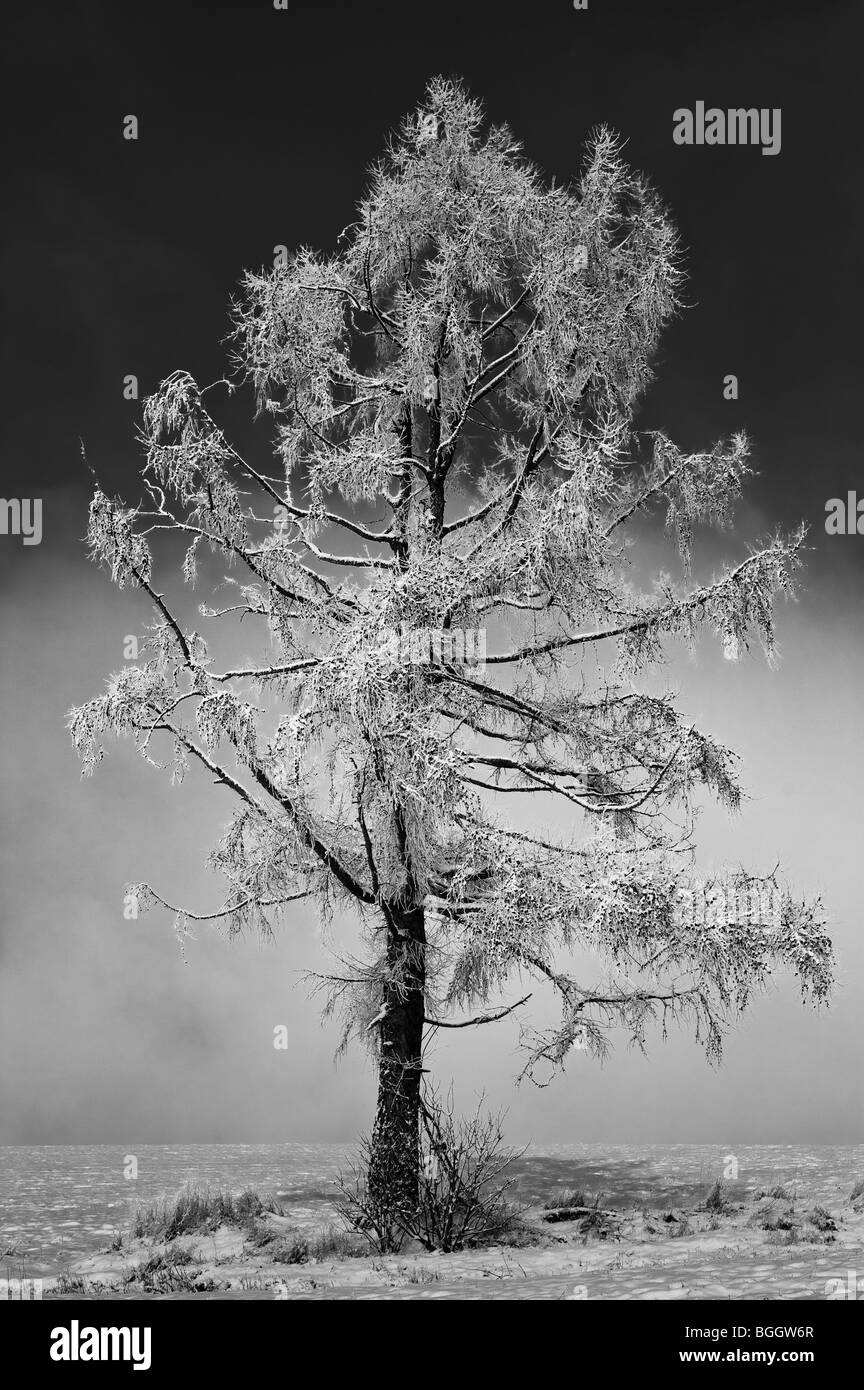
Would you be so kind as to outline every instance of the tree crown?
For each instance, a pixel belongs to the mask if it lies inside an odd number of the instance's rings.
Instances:
[[[147,661],[114,676],[105,695],[71,712],[71,730],[89,772],[108,732],[133,735],[147,758],[158,734],[170,741],[176,777],[192,758],[238,795],[239,809],[212,858],[229,883],[225,906],[207,918],[266,929],[285,904],[310,893],[360,909],[370,953],[331,981],[352,1030],[365,1035],[398,966],[391,948],[407,911],[425,911],[428,1020],[442,1023],[452,1007],[482,1005],[523,972],[553,985],[562,1000],[562,1024],[549,1035],[528,1034],[529,1064],[560,1063],[575,1044],[603,1052],[609,1025],[624,1023],[639,1044],[652,1017],[691,1018],[711,1054],[718,1055],[724,1013],[742,1008],[778,961],[790,965],[817,1000],[830,989],[830,948],[817,904],[796,903],[785,889],[778,920],[680,921],[680,893],[692,870],[693,795],[703,787],[735,810],[741,798],[734,755],[682,718],[673,697],[637,688],[638,677],[663,661],[665,639],[714,630],[732,659],[756,638],[774,656],[773,595],[791,591],[804,535],[775,536],[705,586],[690,581],[693,525],[727,525],[751,465],[743,434],[688,455],[663,434],[637,435],[632,424],[661,329],[678,307],[681,278],[674,226],[647,182],[626,168],[614,135],[601,128],[573,187],[544,182],[506,126],[485,129],[481,108],[455,83],[437,79],[394,139],[335,255],[300,250],[284,264],[245,277],[233,313],[231,378],[202,390],[186,372],[173,372],[146,403],[142,430],[146,499],[131,508],[97,490],[90,510],[89,549],[119,585],[140,588],[157,608]],[[247,667],[216,670],[205,637],[185,629],[154,584],[151,538],[162,529],[187,537],[183,577],[194,585],[202,546],[224,559],[237,603],[200,610],[215,626],[237,616],[261,623],[270,653]],[[205,398],[245,382],[274,426],[279,476],[252,465],[232,447]],[[683,563],[680,585],[661,574],[648,594],[632,584],[626,552],[634,521],[660,508]],[[578,946],[603,962],[598,980],[584,984],[556,963]],[[453,658],[452,635],[482,630],[488,650],[482,665]],[[420,630],[438,635],[434,652],[392,638]],[[536,816],[525,829],[506,814],[528,798]],[[733,888],[766,887],[769,881],[740,873]],[[538,816],[558,816],[557,829],[537,833]],[[139,884],[142,901],[163,899]]]

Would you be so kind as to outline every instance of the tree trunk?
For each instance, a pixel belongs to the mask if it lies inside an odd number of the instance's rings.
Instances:
[[[418,1207],[419,1160],[419,1114],[425,993],[425,935],[423,907],[407,911],[388,910],[388,981],[385,986],[384,1005],[386,1011],[379,1025],[380,1049],[378,1096],[368,1173],[368,1196],[380,1234],[389,1248],[399,1248],[404,1223],[412,1218]]]

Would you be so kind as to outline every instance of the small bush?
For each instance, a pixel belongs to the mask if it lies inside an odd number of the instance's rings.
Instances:
[[[766,1244],[773,1246],[785,1246],[794,1245],[800,1243],[800,1232],[796,1229],[770,1229],[766,1239]]]
[[[161,1197],[152,1202],[139,1205],[132,1218],[131,1231],[136,1238],[148,1237],[170,1241],[181,1235],[214,1231],[225,1224],[241,1227],[252,1226],[256,1217],[265,1212],[283,1215],[282,1208],[272,1196],[261,1197],[249,1188],[239,1194],[212,1188],[208,1185],[188,1184],[173,1197]]]
[[[293,1264],[300,1264],[307,1263],[310,1258],[310,1248],[308,1240],[296,1233],[291,1235],[280,1237],[269,1246],[267,1252],[269,1257],[274,1263]]]
[[[850,1201],[854,1202],[864,1198],[864,1178],[863,1178],[856,1181],[850,1194]]]
[[[383,1195],[370,1190],[368,1176],[373,1158],[373,1144],[370,1135],[361,1135],[358,1155],[348,1175],[340,1174],[336,1181],[342,1197],[337,1210],[348,1231],[354,1233],[363,1240],[367,1247],[379,1254],[392,1254],[400,1251],[406,1239],[406,1230],[387,1197],[385,1183]]]
[[[368,1245],[357,1236],[332,1228],[313,1234],[303,1234],[296,1230],[285,1232],[274,1231],[271,1226],[256,1220],[249,1231],[248,1242],[253,1248],[263,1250],[267,1257],[277,1263],[289,1263],[294,1264],[357,1257],[367,1252]]]
[[[88,1292],[88,1283],[83,1277],[62,1272],[57,1278],[52,1292],[59,1295],[84,1294]]]
[[[807,1219],[819,1232],[835,1232],[837,1228],[832,1216],[825,1208],[820,1205],[815,1205],[807,1214]]]
[[[762,1224],[762,1229],[773,1232],[782,1231],[793,1231],[796,1224],[794,1218],[794,1213],[790,1210],[778,1213],[771,1213],[767,1215]]]
[[[521,1209],[513,1209],[512,1219],[508,1226],[500,1232],[495,1244],[503,1247],[517,1249],[532,1247],[547,1243],[546,1237],[540,1235],[538,1231],[525,1222],[522,1215]]]
[[[732,1209],[732,1205],[728,1199],[726,1186],[723,1180],[718,1178],[713,1185],[706,1198],[704,1206],[706,1211],[719,1215],[729,1213]]]
[[[581,1220],[590,1214],[589,1209],[584,1206],[571,1207],[566,1206],[544,1209],[543,1221],[550,1224],[569,1223]]]
[[[126,1273],[123,1280],[124,1288],[136,1287],[148,1292],[160,1293],[201,1291],[218,1287],[212,1279],[205,1280],[199,1275],[197,1279],[189,1267],[197,1263],[189,1251],[176,1247],[170,1251],[158,1253]]]
[[[770,1199],[785,1201],[793,1201],[795,1193],[785,1184],[781,1183],[768,1190],[767,1195]]]
[[[590,1201],[584,1189],[574,1189],[570,1191],[564,1191],[558,1196],[544,1202],[544,1210],[554,1210],[578,1208],[585,1208]]]
[[[421,1132],[423,1156],[420,1177],[420,1202],[416,1219],[407,1229],[428,1250],[450,1251],[499,1243],[521,1224],[521,1212],[506,1199],[514,1181],[503,1176],[519,1155],[503,1147],[503,1115],[483,1115],[481,1099],[474,1114],[466,1118],[455,1117],[452,1090],[444,1103],[430,1087],[421,1105]]]
[[[310,1259],[317,1262],[335,1258],[340,1259],[357,1257],[366,1253],[366,1244],[355,1235],[331,1227],[310,1240]]]
[[[692,1229],[686,1217],[670,1225],[669,1232],[669,1239],[683,1238],[692,1234]]]
[[[340,1179],[343,1201],[339,1211],[348,1228],[359,1233],[379,1253],[398,1253],[406,1239],[415,1239],[428,1250],[451,1251],[517,1240],[524,1224],[520,1210],[506,1199],[514,1180],[502,1176],[520,1154],[504,1149],[501,1117],[482,1114],[482,1097],[474,1114],[467,1118],[456,1118],[451,1091],[443,1103],[435,1091],[428,1087],[420,1111],[420,1155],[417,1208],[412,1211],[395,1211],[385,1202],[376,1202],[370,1194],[366,1180],[372,1148],[369,1137],[361,1140],[361,1154],[351,1182]]]

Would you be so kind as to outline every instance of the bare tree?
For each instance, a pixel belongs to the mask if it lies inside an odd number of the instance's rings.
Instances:
[[[399,1251],[406,1238],[418,1241],[425,1249],[449,1252],[473,1245],[496,1243],[523,1230],[521,1209],[510,1200],[517,1179],[507,1173],[526,1150],[515,1151],[505,1146],[502,1115],[485,1112],[482,1096],[469,1116],[457,1116],[452,1085],[444,1098],[432,1082],[422,1088],[420,1104],[420,1161],[416,1210],[394,1211],[390,1201],[380,1202],[380,1191],[370,1190],[368,1178],[378,1162],[373,1137],[361,1136],[358,1159],[348,1176],[338,1179],[342,1197],[339,1213],[350,1228],[360,1231],[377,1252]]]
[[[818,1003],[831,988],[831,952],[818,905],[796,902],[785,888],[776,922],[722,911],[709,921],[681,919],[679,894],[693,872],[693,798],[705,790],[734,810],[741,799],[733,755],[679,714],[673,694],[649,694],[636,681],[664,660],[666,640],[716,632],[731,659],[757,639],[774,655],[773,595],[792,590],[804,535],[776,536],[706,584],[689,577],[693,523],[726,524],[750,467],[743,435],[688,455],[661,434],[637,434],[632,423],[661,328],[677,309],[680,283],[674,228],[645,180],[626,169],[610,132],[596,133],[575,187],[547,186],[506,127],[484,128],[481,109],[457,84],[436,79],[389,149],[334,256],[300,250],[287,264],[246,276],[235,308],[231,378],[202,390],[182,371],[167,377],[143,409],[146,496],[132,508],[97,489],[90,509],[89,548],[119,586],[139,588],[156,608],[146,660],[113,676],[106,694],[70,712],[71,731],[89,773],[108,733],[132,735],[147,759],[162,742],[176,778],[192,760],[237,795],[238,810],[211,859],[229,885],[221,911],[198,916],[266,931],[299,896],[358,913],[366,953],[326,978],[327,1008],[344,1008],[344,1039],[365,1038],[378,1055],[379,1091],[368,1182],[395,1215],[418,1209],[419,1110],[424,1041],[431,1028],[487,1024],[517,1008],[507,990],[524,975],[557,992],[562,1017],[550,1034],[525,1029],[526,1069],[540,1081],[577,1046],[602,1054],[616,1026],[642,1047],[650,1023],[689,1022],[713,1059],[720,1055],[723,1028],[782,963]],[[259,625],[269,656],[258,664],[218,669],[201,634],[186,630],[154,581],[151,542],[163,530],[188,539],[183,578],[194,584],[201,550],[222,558],[236,601],[200,612],[215,625],[240,618]],[[239,456],[205,401],[209,392],[247,382],[276,430],[277,476]],[[627,535],[640,517],[659,508],[676,539],[683,574],[643,592],[628,579]],[[486,633],[485,666],[392,640],[417,631]],[[601,963],[593,980],[572,971],[577,948]],[[774,881],[740,873],[729,887],[760,888]],[[165,900],[137,884],[141,906]],[[531,819],[505,817],[529,804]]]

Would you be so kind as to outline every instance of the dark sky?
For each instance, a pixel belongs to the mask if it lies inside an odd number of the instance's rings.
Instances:
[[[0,535],[0,669],[4,926],[0,941],[0,1143],[348,1137],[369,1120],[372,1076],[354,1060],[334,1079],[329,1065],[337,1035],[318,1032],[314,1009],[290,995],[302,1065],[279,1073],[270,1043],[291,967],[319,964],[313,923],[299,923],[301,944],[274,957],[204,942],[185,974],[168,926],[132,938],[117,915],[119,884],[147,877],[189,903],[215,892],[199,867],[222,822],[205,786],[174,789],[124,750],[84,785],[62,724],[67,708],[98,693],[103,676],[121,664],[122,639],[146,620],[136,596],[120,595],[88,565],[81,542],[90,487],[79,456],[79,436],[104,485],[135,500],[137,404],[123,400],[123,377],[138,375],[142,396],[178,366],[205,383],[222,375],[228,303],[242,270],[271,262],[274,244],[330,249],[352,216],[369,165],[434,74],[460,75],[494,120],[507,120],[541,169],[562,181],[577,175],[590,129],[607,122],[627,140],[627,160],[650,177],[672,210],[685,246],[691,308],[668,329],[640,421],[695,449],[746,425],[760,470],[739,520],[756,537],[775,522],[813,524],[806,595],[780,626],[788,661],[780,676],[706,657],[684,689],[707,729],[742,752],[756,790],[755,810],[737,831],[708,819],[708,850],[769,869],[778,856],[829,899],[846,981],[828,1025],[803,1014],[790,992],[757,1007],[720,1077],[710,1079],[697,1047],[672,1045],[663,1061],[624,1061],[514,1102],[514,1138],[784,1141],[857,1138],[864,1108],[852,1070],[864,998],[860,902],[863,537],[826,537],[825,502],[863,484],[860,441],[861,25],[859,4],[592,0],[584,13],[565,0],[512,4],[269,4],[23,4],[5,23],[2,496],[44,498],[42,545]],[[706,106],[782,108],[782,151],[774,158],[748,147],[678,147],[672,142],[673,110]],[[485,1040],[464,1040],[465,1075],[503,1105],[517,1065],[510,1036],[500,1057]],[[238,401],[231,436],[250,457],[269,460],[269,439]],[[739,376],[740,400],[723,400],[725,374]],[[137,142],[121,137],[126,114],[140,120]]]
[[[730,0],[723,4],[596,0],[579,13],[565,0],[526,4],[310,4],[291,0],[285,13],[267,3],[158,5],[139,3],[24,6],[8,26],[11,99],[6,128],[8,219],[5,231],[4,468],[32,492],[78,477],[78,435],[109,481],[121,484],[128,470],[133,406],[121,399],[122,378],[134,371],[145,393],[179,364],[208,381],[220,373],[227,300],[243,268],[271,261],[273,244],[330,246],[351,215],[370,161],[433,73],[460,74],[495,119],[508,119],[541,167],[563,180],[577,172],[585,135],[603,121],[627,138],[629,160],[651,177],[671,207],[687,251],[691,300],[697,307],[667,332],[658,384],[646,409],[646,424],[673,418],[679,441],[695,445],[745,421],[758,444],[763,477],[754,494],[784,520],[823,513],[824,499],[855,485],[853,445],[861,355],[856,307],[862,222],[859,134],[860,9],[855,5]],[[766,158],[755,148],[675,146],[671,112],[699,100],[709,105],[782,108],[782,153]],[[719,385],[727,371],[739,375],[740,401],[724,403]],[[140,139],[124,142],[121,118],[132,112],[140,119]]]

